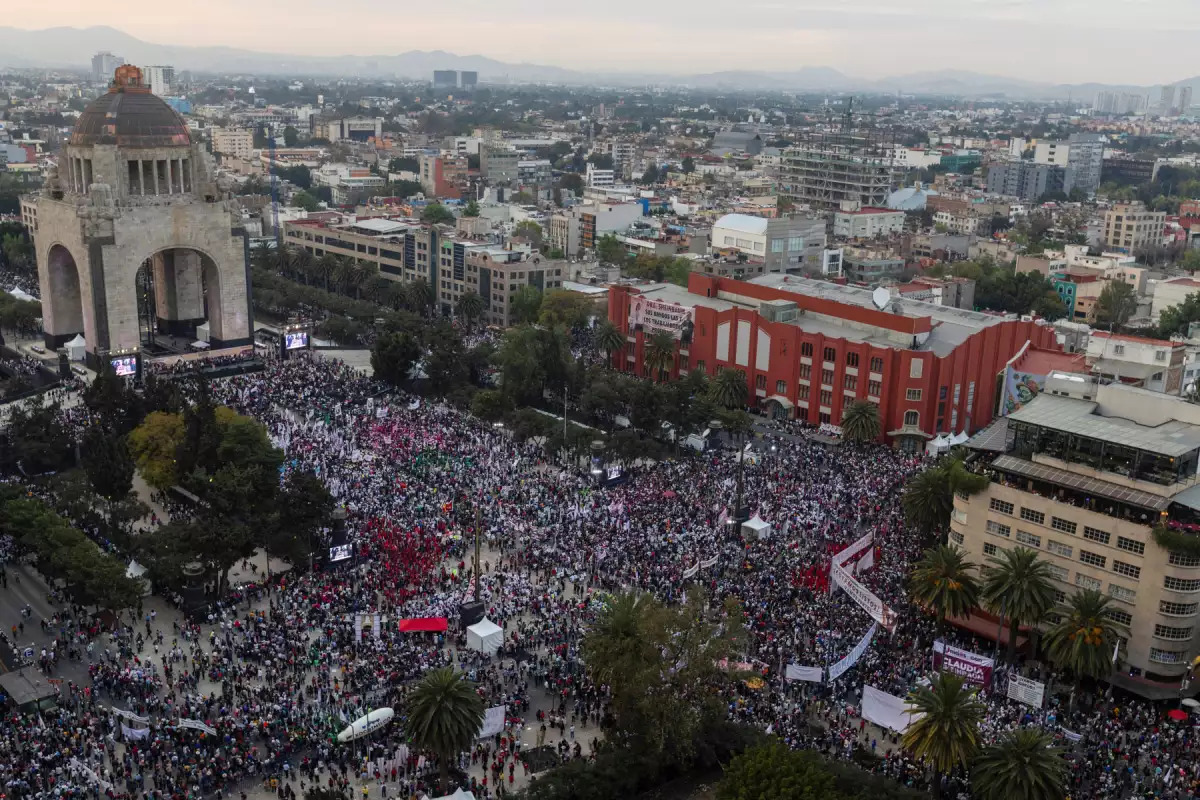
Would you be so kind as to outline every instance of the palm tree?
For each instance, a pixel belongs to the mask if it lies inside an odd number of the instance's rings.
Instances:
[[[723,369],[711,383],[709,389],[714,403],[725,409],[735,409],[744,407],[749,393],[745,371],[734,369]]]
[[[426,278],[417,278],[407,284],[405,288],[405,294],[408,305],[413,312],[423,316],[433,304],[433,290]]]
[[[1052,737],[1043,731],[1032,728],[1020,728],[1009,732],[997,742],[983,749],[975,761],[971,775],[972,796],[981,800],[1061,800],[1065,795],[1064,786],[1067,768],[1062,749],[1054,746]]]
[[[943,635],[946,617],[959,617],[967,615],[978,603],[979,593],[979,582],[972,573],[976,568],[975,564],[966,560],[964,551],[954,546],[941,545],[926,550],[921,561],[917,563],[910,577],[910,592],[915,601],[933,610],[938,616],[937,636]]]
[[[1008,646],[1008,661],[1015,664],[1015,648],[1018,629],[1022,622],[1036,624],[1055,603],[1051,565],[1040,558],[1035,550],[1019,547],[1000,551],[1000,556],[991,558],[983,571],[982,597],[989,610],[1008,620],[1010,630]]]
[[[974,690],[967,688],[962,678],[951,673],[940,673],[932,679],[929,685],[916,688],[908,696],[909,713],[915,717],[903,735],[902,744],[916,756],[925,758],[933,769],[931,789],[935,798],[941,796],[941,776],[958,767],[965,767],[974,755],[978,746],[978,726],[985,713],[985,705],[976,698]]]
[[[456,312],[464,319],[468,331],[473,325],[475,320],[479,319],[483,312],[485,307],[484,299],[477,293],[473,291],[469,291],[460,296],[456,308]]]
[[[313,269],[315,260],[313,256],[309,251],[302,247],[292,247],[289,258],[290,258],[293,270],[298,278],[302,277],[305,283],[309,284],[313,276]]]
[[[605,353],[606,359],[606,365],[611,366],[612,355],[626,344],[626,337],[611,321],[606,320],[601,323],[596,332],[596,347]]]
[[[327,251],[317,259],[316,266],[316,274],[321,277],[324,290],[329,292],[330,288],[330,283],[337,271],[339,264],[339,257]]]
[[[649,367],[660,383],[665,379],[665,374],[669,372],[674,363],[676,344],[675,340],[670,334],[663,332],[655,332],[650,338],[645,347],[644,363]]]
[[[1114,665],[1113,654],[1122,635],[1128,636],[1128,629],[1114,620],[1110,615],[1112,599],[1093,589],[1075,591],[1068,602],[1063,618],[1046,633],[1047,652],[1051,660],[1074,675],[1077,688],[1082,678],[1089,677],[1099,680],[1110,675]]]
[[[882,428],[878,405],[864,399],[854,402],[848,406],[843,416],[842,425],[843,436],[850,441],[859,442],[869,442],[879,438]]]
[[[934,466],[928,468],[909,479],[902,496],[902,503],[907,520],[911,526],[929,531],[947,532],[953,508],[954,494],[959,493],[970,495],[980,492],[989,485],[988,478],[968,471],[959,458],[947,457]]]
[[[450,794],[449,769],[452,761],[475,741],[485,716],[483,701],[472,684],[462,674],[448,667],[427,672],[408,697],[405,731],[417,747],[433,752],[438,758],[439,776],[443,793]]]

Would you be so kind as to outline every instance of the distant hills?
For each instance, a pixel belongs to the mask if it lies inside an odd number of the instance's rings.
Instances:
[[[1093,100],[1097,92],[1109,90],[1149,95],[1152,104],[1157,101],[1159,87],[1116,85],[1093,83],[1075,85],[1042,83],[954,69],[921,72],[876,80],[850,76],[830,67],[811,66],[791,71],[727,71],[692,74],[625,72],[592,72],[538,64],[504,62],[478,55],[459,55],[442,51],[411,51],[390,55],[315,56],[267,53],[237,48],[166,45],[146,42],[114,28],[101,26],[85,28],[60,27],[34,31],[0,26],[0,67],[89,68],[91,55],[107,49],[134,64],[172,64],[176,69],[202,72],[272,76],[359,77],[429,79],[436,68],[478,71],[481,82],[506,83],[537,82],[623,86],[671,85],[718,90],[816,91],[924,94],[979,98],[1003,96],[1016,99]],[[1200,76],[1174,82],[1175,87],[1190,85],[1200,103]]]

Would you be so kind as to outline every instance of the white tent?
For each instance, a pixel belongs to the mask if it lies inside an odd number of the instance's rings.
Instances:
[[[34,297],[18,287],[16,287],[8,291],[8,294],[17,299],[23,301],[34,301],[38,299]]]
[[[951,447],[960,445],[968,441],[970,437],[965,431],[965,430],[950,437],[949,443]]]
[[[68,360],[73,361],[82,361],[85,356],[86,342],[84,338],[81,334],[77,334],[73,339],[63,345],[67,352]]]
[[[745,538],[753,538],[764,539],[769,538],[771,531],[771,525],[756,514],[752,519],[748,520],[742,524],[742,533]]]
[[[927,454],[931,456],[936,456],[948,450],[950,446],[950,437],[946,434],[938,434],[935,438],[927,442],[926,447]]]
[[[469,649],[490,654],[495,653],[502,644],[503,632],[501,628],[485,618],[479,622],[467,628],[467,645]]]
[[[133,579],[142,578],[147,572],[147,568],[141,565],[135,560],[131,560],[126,572],[126,577]],[[151,590],[150,581],[147,579],[143,581],[143,595],[151,595]]]
[[[206,322],[199,324],[196,329],[196,338],[198,341],[207,342],[210,340],[210,325],[206,320]]]

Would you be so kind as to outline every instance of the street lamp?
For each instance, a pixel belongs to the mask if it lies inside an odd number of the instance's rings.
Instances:
[[[749,516],[744,514],[743,492],[744,462],[744,443],[739,439],[738,448],[738,464],[736,490],[736,503],[730,518],[732,524],[737,525],[744,521]],[[709,424],[710,428],[718,433],[725,427],[723,421],[714,418]]]

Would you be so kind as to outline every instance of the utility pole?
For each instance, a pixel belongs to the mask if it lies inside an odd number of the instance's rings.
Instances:
[[[474,599],[477,603],[480,598],[480,586],[481,582],[480,563],[480,557],[481,543],[480,539],[481,517],[481,510],[478,501],[475,506],[475,520],[474,565],[475,582],[474,591]]]

